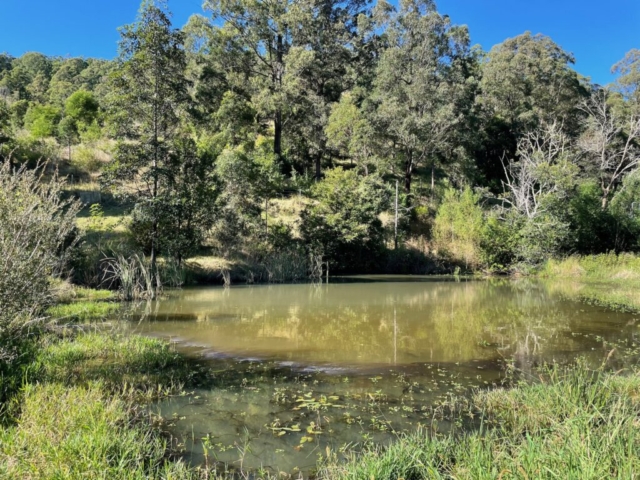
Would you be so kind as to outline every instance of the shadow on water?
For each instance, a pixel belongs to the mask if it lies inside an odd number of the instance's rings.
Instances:
[[[187,459],[196,464],[213,459],[247,469],[267,467],[279,472],[308,472],[329,449],[334,452],[349,446],[388,442],[402,432],[433,424],[433,408],[452,395],[464,394],[477,387],[489,388],[501,382],[506,364],[511,362],[526,376],[541,362],[568,361],[581,354],[598,363],[614,345],[634,340],[637,329],[634,316],[572,301],[541,282],[504,280],[483,281],[451,277],[383,277],[343,278],[329,285],[288,285],[223,288],[192,288],[169,293],[168,297],[135,313],[129,328],[135,332],[169,339],[185,352],[207,362],[214,372],[213,383],[182,397],[166,400],[154,407],[169,423],[169,431],[185,441]]]

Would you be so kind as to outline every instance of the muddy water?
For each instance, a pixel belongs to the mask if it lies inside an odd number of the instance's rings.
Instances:
[[[263,468],[286,472],[309,472],[322,456],[348,447],[391,440],[400,432],[433,425],[432,408],[449,395],[499,383],[507,363],[515,363],[525,374],[540,361],[567,360],[581,354],[599,362],[613,346],[633,342],[637,331],[635,315],[618,313],[568,300],[566,284],[547,285],[533,282],[491,281],[420,277],[357,277],[322,286],[292,285],[186,289],[169,294],[167,298],[145,308],[143,319],[134,324],[136,332],[171,339],[178,347],[209,362],[216,373],[214,385],[156,405],[158,412],[170,421],[170,433],[184,442],[187,460],[194,463],[221,461],[244,469]]]

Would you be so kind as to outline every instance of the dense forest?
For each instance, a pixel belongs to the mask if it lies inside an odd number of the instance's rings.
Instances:
[[[158,3],[144,2],[135,23],[122,27],[119,55],[115,60],[51,57],[32,52],[18,58],[0,54],[0,156],[8,165],[67,175],[66,191],[80,197],[93,226],[112,209],[126,221],[126,235],[86,237],[71,261],[76,280],[96,286],[105,278],[100,266],[103,258],[127,258],[137,251],[149,258],[154,284],[160,284],[157,262],[179,265],[196,255],[239,260],[266,267],[268,278],[296,279],[325,264],[331,273],[356,272],[418,273],[456,271],[514,272],[530,270],[552,256],[640,250],[640,49],[632,50],[612,68],[617,80],[609,86],[595,85],[572,68],[575,59],[547,36],[526,32],[485,51],[471,44],[467,26],[456,25],[429,0],[401,0],[397,8],[385,2],[313,0],[258,2],[247,0],[206,0],[204,14],[194,15],[181,30],[172,26],[168,10]]]

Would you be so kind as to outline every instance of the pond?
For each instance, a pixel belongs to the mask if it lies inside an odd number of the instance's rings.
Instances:
[[[525,375],[543,361],[567,361],[581,354],[599,363],[613,346],[631,342],[638,330],[635,316],[573,301],[567,296],[573,287],[568,285],[506,280],[491,281],[440,277],[352,277],[321,285],[286,285],[192,288],[171,292],[165,298],[140,310],[132,326],[137,333],[171,339],[183,352],[207,359],[215,373],[216,385],[163,401],[154,407],[169,423],[169,432],[184,443],[188,463],[219,461],[245,469],[267,468],[275,472],[310,472],[318,460],[330,452],[393,440],[398,434],[423,426],[433,427],[433,408],[452,395],[463,394],[474,388],[498,385],[504,375],[506,365],[513,364]]]

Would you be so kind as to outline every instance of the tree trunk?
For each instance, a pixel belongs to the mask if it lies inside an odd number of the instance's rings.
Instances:
[[[280,110],[276,110],[274,118],[274,153],[277,160],[280,160],[282,152],[282,115]]]
[[[410,153],[407,158],[405,162],[405,180],[404,185],[406,193],[409,194],[411,191],[412,178],[413,166],[412,154]]]
[[[431,166],[431,195],[433,196],[434,191],[435,187],[435,162],[433,162]]]
[[[315,177],[316,181],[320,181],[322,176],[321,164],[322,154],[323,153],[318,153],[315,159]]]
[[[606,187],[602,186],[603,192],[603,196],[602,194],[601,204],[602,210],[606,210],[608,206],[608,201],[609,193],[610,189]]]
[[[280,92],[282,85],[282,80],[284,67],[283,63],[284,53],[283,35],[279,33],[276,38],[276,63],[274,67],[273,76],[274,87],[277,92]],[[277,105],[274,117],[274,153],[276,157],[276,160],[280,160],[282,152],[282,109]]]

